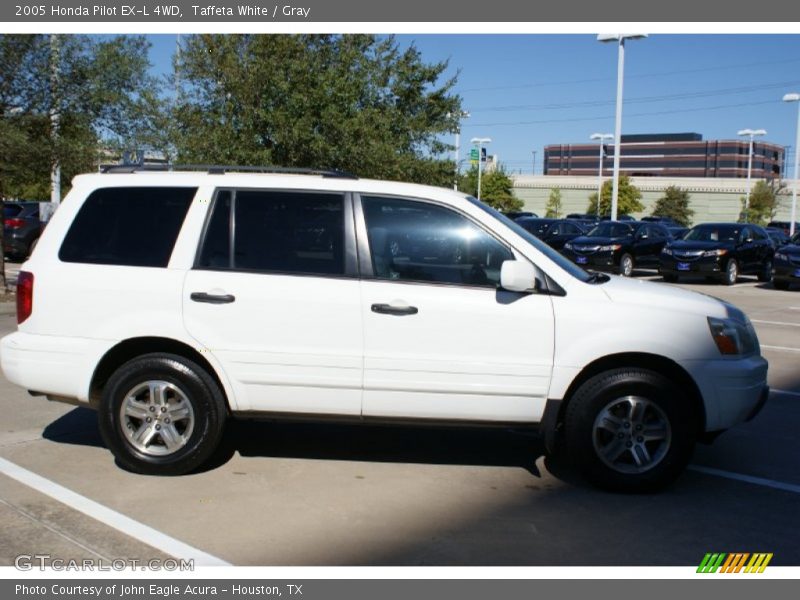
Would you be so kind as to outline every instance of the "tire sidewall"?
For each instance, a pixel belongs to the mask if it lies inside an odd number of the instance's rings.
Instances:
[[[218,387],[202,368],[185,358],[166,354],[152,354],[133,359],[118,369],[107,382],[99,409],[99,428],[104,441],[122,466],[131,471],[148,474],[174,475],[187,473],[196,468],[210,456],[218,444],[224,421],[224,405]],[[132,446],[125,435],[120,417],[120,409],[127,393],[138,384],[153,380],[162,380],[179,387],[193,407],[194,425],[192,433],[186,444],[174,453],[164,456],[154,456],[143,453]]]
[[[592,483],[600,487],[616,491],[639,492],[654,491],[668,485],[682,472],[691,456],[697,435],[696,419],[688,400],[678,387],[656,372],[640,369],[620,369],[595,376],[580,387],[570,402],[566,413],[565,430],[567,451],[572,461]],[[595,418],[613,400],[629,395],[644,397],[657,405],[667,417],[671,430],[670,446],[666,454],[658,464],[643,473],[632,474],[619,472],[606,465],[597,454],[593,440]]]
[[[625,277],[629,277],[633,274],[634,264],[633,259],[631,255],[626,253],[621,256],[620,261],[620,275]],[[626,274],[626,270],[625,265],[627,261],[630,265],[630,269]]]
[[[739,272],[737,260],[731,258],[726,265],[723,280],[726,285],[734,285],[737,281]],[[732,271],[733,266],[733,277],[731,277]]]

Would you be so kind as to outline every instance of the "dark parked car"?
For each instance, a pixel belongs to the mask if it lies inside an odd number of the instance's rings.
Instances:
[[[778,289],[784,290],[788,289],[791,283],[800,283],[800,231],[792,237],[790,243],[781,247],[776,251],[774,256],[773,277],[773,286]]]
[[[685,234],[689,231],[689,227],[679,226],[666,226],[671,235],[675,239],[682,239]]]
[[[616,217],[618,221],[634,221],[637,220],[633,217],[629,215],[625,214],[620,214]],[[600,220],[603,221],[610,221],[612,216],[608,215],[603,215]]]
[[[767,227],[765,230],[769,236],[776,248],[788,244],[790,241],[790,236],[786,233],[781,228]]]
[[[731,223],[708,223],[695,226],[680,240],[671,242],[662,251],[659,270],[665,281],[676,281],[680,275],[695,274],[717,279],[728,285],[734,285],[739,274],[754,274],[758,276],[759,281],[769,281],[772,276],[773,258],[775,249],[765,230],[758,225]]]
[[[526,211],[514,211],[505,213],[507,217],[511,219],[516,221],[517,219],[524,218],[537,218],[538,216],[537,214],[532,212]]]
[[[767,224],[767,228],[771,228],[782,229],[786,235],[790,235],[790,229],[791,221],[772,221]],[[800,231],[800,223],[795,222],[795,232]]]
[[[572,220],[564,219],[538,219],[525,218],[517,220],[517,223],[556,250],[561,250],[565,243],[585,234],[586,230]]]
[[[587,232],[593,228],[600,220],[596,215],[576,213],[572,213],[567,215],[566,219],[577,224]]]
[[[667,229],[659,224],[636,222],[616,222],[610,221],[600,223],[586,235],[578,237],[564,245],[563,254],[577,264],[589,268],[605,271],[616,272],[624,276],[630,276],[635,267],[658,267],[660,251],[671,238]]]
[[[5,255],[16,258],[25,259],[30,255],[41,233],[43,226],[39,216],[39,202],[20,202],[6,201],[3,206],[4,225],[3,240],[3,247]]]

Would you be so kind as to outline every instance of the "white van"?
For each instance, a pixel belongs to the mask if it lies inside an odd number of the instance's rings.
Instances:
[[[767,399],[767,367],[751,323],[739,309],[713,298],[661,284],[584,272],[488,206],[455,191],[418,185],[358,179],[335,172],[225,169],[162,171],[113,166],[100,173],[79,176],[20,273],[18,285],[18,331],[1,340],[2,369],[8,379],[38,395],[97,408],[103,438],[122,466],[138,473],[174,475],[193,471],[215,451],[227,417],[350,419],[357,421],[540,427],[549,451],[562,451],[598,486],[628,490],[654,489],[672,481],[687,464],[695,443],[753,417]]]

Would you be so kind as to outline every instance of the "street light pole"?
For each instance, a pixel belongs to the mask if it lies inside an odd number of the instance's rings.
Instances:
[[[613,138],[613,134],[607,134],[595,133],[590,136],[590,139],[599,141],[599,156],[598,179],[597,202],[596,213],[599,219],[600,215],[600,209],[602,190],[603,155],[604,140]]]
[[[532,173],[535,177],[536,158],[537,151],[533,149],[532,153],[533,157],[532,168]]]
[[[790,235],[793,236],[795,232],[795,226],[797,206],[798,182],[798,167],[800,163],[800,94],[796,93],[790,93],[783,96],[783,101],[788,102],[798,102],[798,108],[797,126],[796,135],[796,140],[794,156],[794,164],[793,173],[794,177],[792,197],[792,204],[790,222]]]
[[[755,130],[751,129],[745,129],[738,131],[738,135],[750,138],[749,139],[748,152],[747,187],[745,206],[745,218],[749,219],[749,203],[751,191],[751,177],[754,141],[754,137],[766,135],[766,130],[762,129]]]
[[[613,168],[613,179],[611,213],[611,221],[617,220],[619,188],[619,173],[621,146],[621,138],[624,68],[625,39],[640,39],[648,36],[645,34],[602,34],[597,36],[597,40],[601,42],[617,42],[618,48],[618,63],[616,109],[615,120],[615,148]]]
[[[491,138],[480,138],[476,137],[471,139],[471,143],[478,145],[478,175],[477,198],[480,202],[481,198],[481,177],[483,164],[482,156],[482,152],[483,144],[491,143]]]
[[[453,189],[458,192],[458,177],[460,173],[459,163],[460,161],[460,127],[461,119],[470,117],[470,113],[466,111],[460,111],[459,113],[453,114],[448,112],[446,116],[449,118],[455,117],[457,121],[456,124],[454,156],[455,168],[455,173]]]

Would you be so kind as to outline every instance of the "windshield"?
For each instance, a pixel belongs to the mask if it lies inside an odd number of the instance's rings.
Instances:
[[[739,240],[741,226],[735,225],[701,225],[693,228],[682,238],[687,241],[721,242],[735,242]]]
[[[533,235],[518,224],[500,213],[496,210],[471,196],[467,196],[468,201],[508,227],[569,274],[581,281],[586,282],[590,280],[592,276]]]
[[[614,238],[625,237],[633,235],[634,229],[632,226],[626,224],[605,222],[598,225],[587,234],[587,237],[595,237]]]

